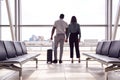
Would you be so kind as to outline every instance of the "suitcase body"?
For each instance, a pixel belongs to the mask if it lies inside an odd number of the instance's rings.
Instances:
[[[52,63],[52,49],[48,49],[47,52],[47,63]]]

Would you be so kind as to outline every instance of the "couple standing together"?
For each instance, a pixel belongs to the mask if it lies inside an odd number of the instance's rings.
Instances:
[[[62,63],[62,59],[63,51],[64,41],[66,42],[68,41],[68,37],[69,39],[70,53],[71,63],[73,63],[73,59],[74,45],[75,47],[76,52],[76,56],[78,59],[79,64],[80,62],[80,57],[79,44],[81,37],[81,33],[80,26],[77,22],[77,20],[75,16],[72,16],[71,21],[69,25],[63,20],[64,18],[64,14],[60,14],[59,19],[60,20],[55,21],[55,22],[52,29],[51,36],[51,40],[53,39],[53,35],[56,29],[56,34],[54,38],[54,58],[53,63],[57,63],[59,61],[60,65]],[[57,58],[57,52],[58,44],[60,44],[60,53],[59,60]]]

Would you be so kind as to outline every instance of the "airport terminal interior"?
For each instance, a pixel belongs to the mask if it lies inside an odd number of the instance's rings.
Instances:
[[[119,20],[120,12],[120,0],[0,0],[0,80],[119,80],[120,78],[120,49],[116,48],[112,49],[111,45],[115,46],[119,46],[119,44],[114,45],[114,41],[119,43],[120,37],[120,24]],[[48,50],[52,48],[52,60],[54,60],[54,39],[52,40],[50,39],[51,35],[52,28],[54,24],[55,21],[59,19],[59,16],[61,13],[65,15],[64,19],[69,25],[72,16],[76,16],[77,20],[77,21],[80,25],[81,35],[81,37],[79,45],[80,53],[80,63],[79,63],[77,58],[76,57],[76,53],[74,48],[74,60],[72,64],[72,61],[71,63],[69,42],[64,42],[63,54],[62,59],[62,63],[52,63],[47,62],[48,57],[47,59]],[[6,41],[11,42],[21,42],[25,43],[25,48],[29,56],[28,57],[22,56],[20,58],[17,54],[17,49],[15,49],[16,51],[16,56],[14,56],[19,58],[14,59],[9,57],[9,52],[8,54],[6,46],[7,47],[5,43]],[[104,56],[99,57],[95,55],[94,57],[93,55],[98,53],[99,47],[100,46],[99,42],[102,42],[101,46],[107,42],[110,43],[109,54],[116,51],[118,52],[118,56],[113,58],[112,59],[109,55],[106,59]],[[1,58],[5,57],[2,50],[1,45],[2,41],[5,47],[6,56],[5,60]],[[58,47],[57,53],[58,52],[57,58],[58,57],[59,57],[60,48]],[[30,57],[37,53],[37,54],[41,54],[38,56]],[[38,62],[36,61],[36,64],[33,60],[38,60]],[[104,47],[104,51],[103,52],[108,48]],[[22,48],[21,48],[23,52],[24,54],[24,49]],[[10,51],[11,47],[8,46]],[[20,51],[19,49],[18,47],[18,51]],[[26,59],[23,58],[25,57]],[[89,64],[88,62],[89,59]],[[37,65],[36,67],[35,64]]]

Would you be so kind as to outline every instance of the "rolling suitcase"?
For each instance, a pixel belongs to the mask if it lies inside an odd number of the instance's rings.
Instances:
[[[52,49],[48,49],[47,52],[47,63],[52,63]]]
[[[51,44],[51,48],[49,49],[47,49],[47,63],[52,63],[52,57],[53,55],[52,54],[54,45],[53,47],[53,41],[49,41]]]

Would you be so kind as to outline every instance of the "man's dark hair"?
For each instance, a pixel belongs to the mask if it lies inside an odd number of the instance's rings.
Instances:
[[[60,14],[60,19],[63,19],[64,18],[64,14]]]

